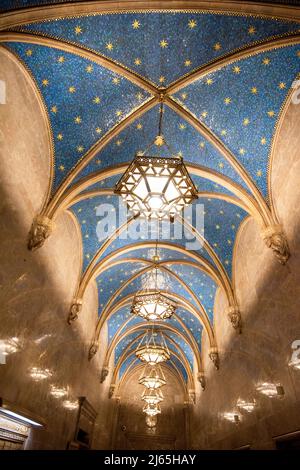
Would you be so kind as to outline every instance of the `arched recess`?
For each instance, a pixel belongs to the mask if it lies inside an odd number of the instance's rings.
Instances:
[[[108,347],[105,355],[104,366],[102,367],[108,367],[111,356],[117,344],[123,339],[130,334],[141,329],[147,328],[151,329],[152,326],[156,326],[160,329],[170,331],[183,338],[191,348],[193,352],[197,362],[198,372],[202,371],[202,366],[200,353],[195,340],[191,335],[187,336],[177,329],[171,325],[166,322],[160,323],[147,322],[145,326],[145,321],[141,322],[141,323],[134,326],[127,330],[122,333],[116,334],[112,341]]]
[[[1,177],[3,181],[8,177],[7,188],[11,185],[10,178],[16,180],[19,171],[22,177],[32,184],[36,191],[30,191],[30,203],[33,213],[40,211],[46,206],[49,200],[54,168],[54,155],[53,138],[49,122],[46,106],[35,82],[26,68],[11,51],[0,45],[1,65],[1,79],[5,84],[5,103],[0,104],[3,115],[1,133],[6,137],[1,139],[2,154]],[[23,124],[30,121],[35,127],[35,133],[33,136],[30,128]],[[20,190],[25,194],[27,190],[20,177]]]

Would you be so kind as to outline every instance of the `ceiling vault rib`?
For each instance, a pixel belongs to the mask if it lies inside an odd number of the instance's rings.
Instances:
[[[166,267],[162,266],[160,269],[166,272],[171,276],[177,280],[187,291],[196,303],[202,315],[200,315],[201,319],[200,321],[208,332],[211,327],[207,313],[201,302],[198,299],[195,294],[185,282],[175,273],[167,269]],[[102,314],[104,317],[110,309],[116,299],[134,280],[138,278],[152,269],[152,266],[142,269],[129,278],[128,278],[126,282],[119,287],[115,292],[103,309]]]
[[[101,330],[105,322],[117,311],[121,308],[132,303],[133,296],[135,295],[131,293],[126,296],[115,304],[112,309],[99,317],[97,323],[94,338],[91,344],[89,355],[89,360],[93,357],[97,351],[99,347],[99,338]],[[167,294],[176,300],[179,306],[184,306],[182,307],[186,309],[200,321],[204,327],[208,336],[210,347],[212,348],[216,347],[216,339],[211,325],[206,325],[202,320],[201,314],[197,311],[195,306],[181,296],[173,292]]]
[[[38,33],[31,33],[23,31],[21,32],[12,31],[6,32],[0,32],[0,42],[21,42],[54,48],[65,52],[74,54],[88,60],[90,60],[111,71],[118,74],[151,94],[157,94],[157,88],[149,82],[149,81],[133,72],[109,58],[105,57],[99,53],[87,49],[83,46],[78,44],[72,44],[61,39],[54,38],[45,36]]]
[[[81,2],[70,5],[66,4],[60,5],[49,5],[26,8],[20,10],[3,13],[0,25],[0,29],[9,28],[31,22],[37,22],[45,20],[54,20],[61,17],[103,14],[130,12],[169,11],[181,11],[194,13],[203,11],[227,14],[235,14],[261,15],[266,18],[272,19],[275,17],[289,21],[299,21],[300,17],[299,9],[293,6],[285,5],[252,4],[251,2],[237,1],[227,1],[225,10],[224,0],[217,0],[212,3],[204,0],[189,0],[188,5],[186,1],[180,0],[151,0],[151,8],[149,8],[149,0],[109,1],[98,0],[81,3]]]
[[[131,344],[129,344],[125,349],[124,351],[118,360],[113,372],[112,383],[116,383],[117,376],[119,372],[120,368],[124,361],[125,360],[129,357],[135,354],[135,351],[130,351]],[[172,350],[172,354],[181,362],[186,370],[190,384],[192,384],[194,389],[194,378],[193,373],[191,367],[184,354],[180,355],[175,351]],[[176,345],[178,349],[182,352],[181,348],[177,345]],[[140,337],[138,337],[133,341],[135,341]],[[142,335],[139,336],[142,337]]]
[[[148,322],[146,323],[144,322],[134,326],[119,335],[116,335],[110,344],[106,351],[104,363],[104,367],[109,365],[110,358],[113,351],[117,344],[118,344],[127,336],[134,332],[142,329],[146,329],[150,328],[154,326],[161,330],[166,330],[170,331],[184,339],[186,343],[190,346],[196,359],[197,363],[198,371],[201,371],[201,359],[198,348],[196,342],[194,344],[191,340],[191,338],[185,335],[174,327],[174,326],[166,324],[159,324],[152,322]]]
[[[178,314],[174,313],[174,317],[175,317],[177,321],[184,330],[185,334],[193,345],[195,349],[198,353],[198,360],[199,358],[198,364],[199,372],[202,367],[201,353],[199,350],[198,345],[194,337],[191,333]],[[107,348],[105,359],[103,365],[104,368],[109,366],[110,354],[111,356],[113,346],[111,346],[113,342],[115,343],[120,336],[123,332],[124,329],[127,325],[132,319],[132,317],[128,317],[128,318],[119,328],[116,332],[113,338],[111,344]],[[168,325],[169,328],[173,328],[175,333],[182,333],[172,325]],[[153,322],[149,322],[149,325],[155,324]],[[142,326],[142,323],[137,325]]]
[[[188,122],[202,135],[214,146],[229,163],[237,173],[243,180],[252,193],[258,206],[260,212],[265,225],[268,226],[272,221],[272,215],[262,195],[249,175],[241,164],[237,161],[235,157],[216,135],[202,123],[191,113],[172,98],[166,95],[165,104],[169,106],[173,110]]]
[[[183,88],[204,77],[208,74],[212,73],[223,67],[229,65],[234,62],[248,57],[254,55],[268,51],[272,49],[283,47],[300,43],[300,33],[292,33],[286,37],[274,38],[266,40],[258,44],[248,45],[237,51],[228,53],[227,55],[217,59],[210,63],[200,67],[187,75],[178,79],[166,88],[166,92],[170,95],[179,91]]]

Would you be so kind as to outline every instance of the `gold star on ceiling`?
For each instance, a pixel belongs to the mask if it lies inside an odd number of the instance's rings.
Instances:
[[[101,100],[99,96],[97,96],[93,99],[93,103],[98,104],[102,101]]]
[[[267,113],[269,117],[274,117],[275,113],[273,110],[269,110]]]
[[[182,130],[186,129],[186,125],[182,123],[179,124],[179,129]]]
[[[221,162],[217,165],[221,168],[225,167],[223,166],[225,165]]]
[[[211,85],[213,83],[213,79],[209,78],[206,79],[206,84],[209,85]]]
[[[138,130],[142,129],[143,127],[141,123],[138,123],[136,127]]]
[[[109,41],[106,45],[106,49],[110,51],[113,50],[114,47],[112,43],[110,42]]]
[[[252,87],[251,89],[251,93],[253,94],[257,94],[258,92],[257,88],[256,87]]]
[[[102,131],[103,130],[99,127],[98,127],[94,130],[96,130],[96,133],[100,134]]]
[[[226,97],[224,100],[224,103],[227,105],[231,103],[231,98],[230,97]]]
[[[47,79],[43,79],[42,82],[43,87],[44,86],[48,86],[49,82],[49,80]]]
[[[280,82],[278,86],[280,90],[281,89],[285,89],[286,88],[286,84],[284,82]]]
[[[71,93],[75,93],[76,89],[75,86],[70,86],[69,89],[70,94]]]
[[[250,123],[250,122],[249,118],[245,118],[243,121],[243,125],[246,126]]]
[[[80,145],[78,147],[77,145],[77,150],[80,154],[84,149],[84,147]]]
[[[240,148],[239,151],[240,154],[243,155],[245,154],[245,149],[244,148]]]
[[[120,83],[120,79],[118,77],[114,77],[112,80],[112,82],[116,85],[118,85]]]
[[[30,57],[31,55],[32,57],[32,53],[33,53],[31,49],[27,49],[26,51],[26,55]]]
[[[57,106],[55,105],[51,107],[51,111],[54,113],[57,113]]]
[[[76,116],[74,119],[74,121],[76,124],[80,124],[82,121],[81,117],[80,116]]]
[[[122,115],[122,111],[121,110],[117,110],[115,114],[116,114],[117,117],[120,117]]]
[[[186,61],[185,59],[184,65],[187,67],[191,65],[192,64],[191,60],[187,59]]]
[[[207,117],[208,113],[207,111],[203,111],[201,114],[202,117],[205,118]]]
[[[181,96],[181,97],[184,101],[187,97],[187,93],[182,93]]]
[[[159,81],[160,83],[164,83],[165,81],[165,77],[164,76],[160,76]]]
[[[92,65],[88,65],[85,70],[86,70],[87,73],[91,73],[93,70],[93,66]]]
[[[117,140],[116,143],[117,146],[121,146],[122,142],[122,140]]]
[[[132,24],[133,29],[139,29],[140,27],[140,22],[138,20],[134,20]]]
[[[218,41],[218,43],[217,43],[212,47],[217,51],[221,49],[221,45]]]
[[[59,168],[60,171],[64,171],[65,167],[62,165],[60,165]]]
[[[190,29],[194,29],[197,25],[197,21],[193,19],[191,19],[190,21],[189,19],[188,26]]]
[[[76,35],[78,35],[82,33],[82,28],[80,26],[76,26],[74,30]]]
[[[141,65],[141,59],[139,58],[135,58],[134,62],[136,66],[137,65]]]
[[[270,63],[270,59],[267,57],[265,57],[262,62],[264,65],[269,65]]]
[[[202,150],[205,146],[205,143],[204,142],[200,142],[199,145],[199,146]]]
[[[227,132],[224,128],[222,131],[221,129],[221,135],[225,136],[226,134],[227,136]]]
[[[241,70],[239,66],[234,66],[232,70],[233,70],[234,73],[239,74]]]
[[[250,34],[254,34],[256,32],[256,28],[254,26],[250,26],[248,30],[249,35]]]
[[[143,96],[141,92],[138,92],[136,95],[136,97],[140,102],[143,98]]]
[[[264,145],[267,143],[267,140],[264,136],[261,140],[261,144]]]
[[[60,132],[57,136],[57,139],[61,141],[62,139],[63,141],[63,136]]]
[[[262,176],[262,171],[260,170],[259,169],[256,173],[256,174],[258,177]]]
[[[96,164],[99,165],[101,164],[101,160],[97,159],[99,160],[96,160]]]
[[[60,63],[63,63],[65,61],[65,57],[64,56],[60,56],[58,59],[59,64]]]
[[[168,46],[168,42],[167,41],[163,39],[163,40],[160,41],[160,47],[163,48],[167,48]]]

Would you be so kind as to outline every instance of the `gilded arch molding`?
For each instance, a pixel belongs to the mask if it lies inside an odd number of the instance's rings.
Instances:
[[[136,371],[142,371],[144,366],[138,360],[132,362],[129,367],[124,373],[120,379],[117,379],[115,386],[115,396],[121,396],[122,387],[124,383],[130,375]],[[163,372],[166,370],[174,376],[179,383],[181,387],[186,400],[188,399],[188,389],[187,385],[184,380],[181,372],[177,367],[175,363],[171,359],[167,362],[171,362],[172,367],[165,363],[161,365]]]
[[[151,327],[156,325],[164,331],[170,331],[182,338],[183,338],[185,342],[189,345],[196,359],[198,371],[202,371],[201,363],[201,359],[199,351],[197,347],[196,342],[192,342],[190,338],[186,336],[181,332],[171,325],[166,324],[168,323],[161,324],[157,324],[150,322],[145,323],[145,321],[137,325],[136,325],[114,337],[112,341],[107,349],[104,363],[104,367],[108,366],[112,353],[117,344],[123,339],[130,334],[143,329],[147,328],[151,329]]]
[[[189,388],[195,388],[194,378],[192,370],[190,365],[185,356],[182,352],[181,348],[175,343],[175,345],[181,353],[180,355],[175,351],[172,350],[172,354],[182,363],[187,373],[188,379],[188,384],[193,386]],[[117,379],[122,363],[129,357],[133,356],[135,354],[135,350],[131,351],[130,350],[132,343],[130,343],[125,349],[119,359],[113,371],[112,380],[112,384],[116,384]],[[143,337],[144,333],[143,333],[135,339],[134,342]],[[175,342],[170,338],[168,338],[171,342]]]

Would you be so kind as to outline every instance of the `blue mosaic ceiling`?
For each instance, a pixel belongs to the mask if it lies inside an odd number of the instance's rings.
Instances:
[[[132,334],[131,329],[144,321],[130,315],[130,305],[122,306],[111,314],[105,308],[113,295],[121,289],[112,306],[142,288],[141,276],[131,282],[130,278],[149,265],[154,253],[157,227],[150,232],[144,222],[133,222],[128,238],[119,235],[98,252],[127,218],[123,204],[112,192],[124,168],[112,176],[107,174],[108,168],[127,165],[136,153],[145,149],[158,133],[159,105],[156,94],[198,70],[195,79],[170,92],[171,100],[178,106],[177,111],[165,102],[163,120],[163,133],[173,152],[182,155],[200,195],[186,214],[186,220],[195,226],[208,245],[191,244],[191,234],[177,220],[170,231],[162,223],[158,248],[160,260],[178,279],[168,273],[167,289],[185,299],[197,310],[199,301],[206,314],[212,331],[214,327],[214,304],[221,277],[232,282],[234,249],[238,231],[248,214],[237,199],[237,194],[251,195],[248,178],[268,205],[269,198],[268,175],[272,142],[280,114],[293,82],[300,70],[300,53],[299,22],[237,14],[202,12],[128,12],[57,19],[29,24],[13,29],[18,35],[4,43],[26,66],[34,80],[47,110],[54,144],[54,162],[52,188],[52,199],[68,178],[65,190],[83,185],[75,202],[69,208],[76,218],[82,234],[82,274],[86,273],[93,259],[98,270],[107,261],[106,269],[96,274],[94,281],[97,285],[99,318],[106,312],[109,344],[125,331],[130,333],[115,347],[114,360],[116,365],[126,347],[132,353],[141,330]],[[204,327],[198,316],[181,306],[175,315],[164,323],[178,332],[165,331],[170,349],[184,355],[193,370],[195,354],[201,353],[201,343]],[[121,130],[117,126],[147,103],[154,105],[132,120]],[[187,382],[188,374],[184,364],[173,353],[171,362]],[[135,363],[135,356],[129,354],[119,368],[119,377]],[[6,2],[1,8],[27,6],[36,2]],[[116,129],[114,136],[101,148],[102,139],[110,135],[112,129]],[[115,67],[97,63],[97,58],[108,59]],[[150,150],[164,156],[168,149],[155,147]],[[188,336],[196,345],[194,351],[183,339]],[[204,226],[197,226],[196,212],[203,217]],[[206,72],[204,68],[209,64],[217,64],[212,72]],[[209,133],[220,142],[219,148],[208,138]],[[260,44],[266,45],[254,54],[251,48]],[[286,42],[278,47],[275,41],[284,37]],[[232,153],[232,160],[224,158],[227,150]],[[238,51],[243,52],[241,57],[230,57]],[[89,159],[93,145],[97,149]],[[238,174],[234,160],[242,170]],[[79,46],[70,52],[69,45]]]

